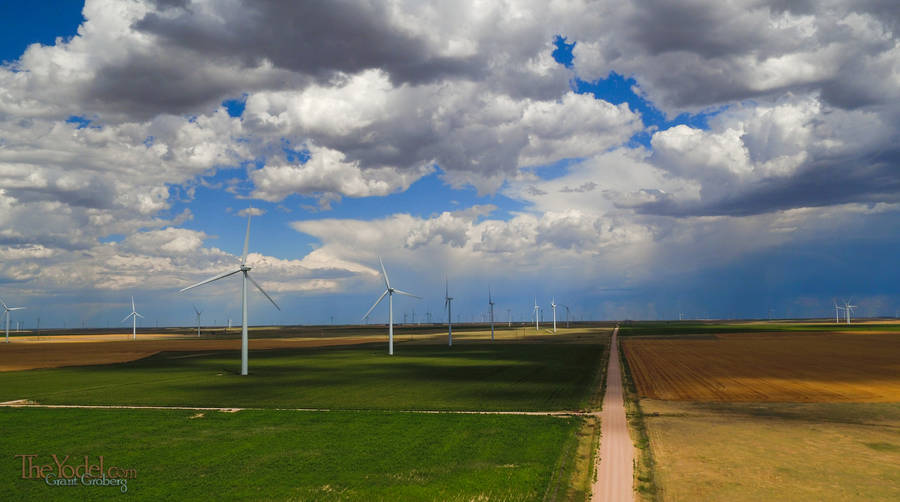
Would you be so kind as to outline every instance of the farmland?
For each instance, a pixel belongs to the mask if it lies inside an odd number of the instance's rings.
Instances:
[[[493,344],[485,343],[456,344],[452,350],[442,345],[400,345],[392,357],[385,355],[383,344],[328,349],[302,348],[251,351],[249,377],[237,375],[239,360],[233,351],[186,353],[165,352],[140,360],[113,365],[83,366],[0,373],[0,401],[27,399],[44,404],[74,404],[353,409],[524,410],[554,410],[577,409],[584,407],[603,348],[602,344],[525,343]]]
[[[481,500],[540,500],[547,491],[565,446],[572,441],[579,419],[529,416],[399,414],[371,412],[338,412],[320,413],[266,410],[231,413],[158,410],[0,409],[1,449],[9,454],[0,467],[0,497],[4,500],[148,500]],[[127,494],[121,494],[118,487],[48,486],[40,480],[21,480],[21,461],[12,454],[40,454],[46,463],[53,453],[75,457],[104,455],[107,464],[136,470],[136,478],[128,481]]]
[[[100,455],[141,473],[129,486],[128,497],[155,501],[177,492],[180,499],[289,500],[539,500],[583,497],[589,484],[590,446],[596,438],[596,420],[574,414],[481,414],[485,411],[540,413],[590,409],[596,402],[602,359],[607,347],[608,329],[572,329],[552,337],[516,330],[501,330],[492,344],[483,329],[461,333],[448,349],[445,334],[406,332],[395,334],[395,356],[386,356],[385,335],[364,331],[337,334],[307,333],[300,337],[276,336],[251,340],[250,376],[239,376],[238,340],[193,339],[166,333],[138,335],[138,341],[87,341],[77,336],[60,342],[16,340],[0,352],[0,365],[11,366],[42,352],[56,367],[0,372],[0,401],[24,400],[42,405],[105,405],[125,408],[0,408],[0,426],[6,431],[0,442],[4,451],[28,454]],[[102,500],[122,496],[111,488],[51,487],[20,478],[21,462],[11,457],[2,468],[0,499],[66,499]],[[76,365],[83,356],[109,354],[123,363]],[[134,409],[127,406],[222,408],[227,409]]]
[[[895,500],[900,498],[900,355],[900,335],[897,324],[861,324],[850,330],[834,326],[799,323],[725,325],[673,323],[670,330],[662,322],[630,325],[622,344],[636,394],[634,423],[644,426],[650,444],[641,445],[652,468],[650,497],[675,501],[834,500]]]
[[[829,502],[889,500],[900,500],[900,403],[706,403],[675,401],[642,400],[641,404],[644,412],[655,462],[655,477],[664,501],[750,502],[764,500],[803,500]]]
[[[640,395],[657,399],[693,401],[762,402],[900,402],[900,357],[900,332],[861,332],[855,333],[838,332],[734,333],[719,334],[703,339],[636,338],[622,341]]]

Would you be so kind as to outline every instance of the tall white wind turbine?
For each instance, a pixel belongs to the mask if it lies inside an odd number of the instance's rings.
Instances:
[[[131,317],[133,321],[133,340],[136,340],[136,321],[137,317],[143,318],[143,316],[136,312],[135,304],[133,296],[131,298],[132,308],[132,312],[121,321],[123,322],[127,321]]]
[[[12,311],[25,309],[27,307],[10,307],[1,300],[0,299],[0,304],[3,308],[3,313],[6,317],[5,325],[5,329],[6,343],[9,343],[9,338],[8,333],[9,335],[10,317],[10,312]]]
[[[195,312],[197,320],[197,336],[199,337],[201,333],[200,317],[202,313],[196,306],[196,305],[192,304],[192,306]]]
[[[447,278],[445,281],[445,308],[448,313],[448,346],[452,347],[452,301],[454,298],[449,296],[449,283]]]
[[[856,308],[857,307],[853,305],[852,306],[850,301],[845,301],[844,304],[845,302],[844,308],[846,316],[846,322],[849,326],[851,323],[851,317],[852,309]]]
[[[492,300],[491,290],[489,286],[489,298],[490,314],[491,336],[491,340],[494,341],[494,307],[495,303]]]
[[[382,301],[385,296],[389,296],[389,355],[393,355],[393,325],[392,302],[392,298],[394,293],[421,299],[421,297],[390,287],[389,279],[382,261],[381,257],[378,258],[382,269],[384,282],[386,287],[385,291],[381,295],[363,317],[365,320],[378,304]]]
[[[247,283],[248,279],[279,311],[281,309],[277,304],[248,273],[252,269],[246,265],[249,244],[250,222],[251,216],[248,210],[248,218],[246,230],[244,246],[239,268],[235,270],[221,274],[179,290],[179,293],[238,273],[242,273],[242,286],[241,290],[242,308],[242,316],[241,375],[248,376],[248,320],[247,297]]]
[[[555,302],[555,298],[553,298],[551,302],[551,305],[553,313],[553,333],[555,334],[557,333],[556,312],[557,305]]]
[[[540,308],[537,304],[536,302],[536,298],[535,296],[534,303],[534,311],[536,327],[536,332],[539,332],[539,314]]]
[[[839,311],[843,309],[836,302],[836,300],[833,300],[835,311],[835,323],[837,324],[840,322],[839,317]]]

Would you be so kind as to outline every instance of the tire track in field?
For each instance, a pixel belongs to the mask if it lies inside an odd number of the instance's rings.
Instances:
[[[179,406],[122,405],[88,405],[66,404],[42,404],[24,399],[0,403],[0,408],[31,408],[54,409],[117,409],[140,410],[175,410],[198,411],[216,411],[232,413],[243,411],[286,411],[309,412],[367,412],[390,413],[419,414],[474,414],[497,415],[546,416],[568,417],[573,416],[597,416],[601,413],[570,410],[536,411],[475,410],[395,410],[373,409],[341,409],[319,408],[273,408],[251,407],[213,407]]]

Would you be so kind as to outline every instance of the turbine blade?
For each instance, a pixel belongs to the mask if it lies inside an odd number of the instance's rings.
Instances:
[[[26,309],[26,307],[13,307],[12,308],[8,308],[5,310],[9,311],[20,310]]]
[[[367,318],[369,315],[374,309],[383,299],[388,293],[389,291],[386,289],[378,299],[366,313],[362,318],[363,319]]]
[[[277,304],[261,287],[249,274],[246,274],[246,276],[257,289],[276,307],[279,311],[281,310],[279,306]]]
[[[133,313],[131,314],[130,314],[124,318],[123,319],[121,322],[125,322],[126,321],[134,315],[134,313]]]
[[[208,283],[217,280],[237,273],[242,270],[238,269],[233,271],[221,274],[206,280],[200,282],[182,289],[178,291],[179,293]]]
[[[143,316],[135,311],[135,312],[132,313],[138,317],[143,318],[145,317]]]
[[[248,218],[246,230],[245,239],[241,261],[241,266],[245,265],[247,256],[248,254],[249,240],[251,212],[252,207],[248,207]]]
[[[132,308],[133,313],[136,309],[135,308],[135,304],[133,296],[131,298]]]
[[[393,292],[399,294],[403,295],[408,296],[419,299],[422,299],[422,297],[414,295],[410,293],[406,292],[396,289],[394,289]]]
[[[3,299],[0,299],[0,305],[2,305],[4,309],[8,309],[7,305],[1,300]]]
[[[382,260],[380,256],[379,257],[379,261],[382,269],[384,282],[385,282],[386,289],[391,289],[389,284],[389,280]]]
[[[200,315],[200,311],[197,309],[196,305],[192,304],[192,306],[196,314],[197,315],[199,316]]]

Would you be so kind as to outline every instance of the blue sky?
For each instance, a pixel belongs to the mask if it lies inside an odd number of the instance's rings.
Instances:
[[[853,298],[862,316],[893,315],[900,306],[900,278],[892,262],[898,234],[897,85],[889,79],[860,80],[867,69],[832,65],[823,58],[825,33],[859,16],[869,20],[831,49],[857,62],[886,57],[884,13],[847,4],[831,10],[784,11],[779,23],[755,24],[777,14],[709,3],[693,34],[664,31],[665,16],[634,3],[603,19],[578,3],[523,21],[530,29],[514,29],[503,21],[509,13],[460,4],[455,19],[397,4],[380,10],[354,3],[322,9],[313,6],[211,5],[205,10],[144,1],[113,10],[116,0],[0,6],[0,90],[12,97],[0,111],[0,205],[9,209],[0,219],[0,298],[28,305],[25,323],[116,325],[131,294],[154,324],[187,324],[192,301],[202,304],[210,321],[237,316],[237,281],[179,297],[173,291],[227,267],[240,252],[248,205],[263,211],[252,222],[251,249],[258,279],[286,308],[278,313],[253,296],[251,322],[303,323],[356,322],[378,295],[377,256],[382,255],[399,286],[427,296],[423,302],[397,301],[397,314],[441,315],[443,279],[448,275],[464,321],[482,318],[489,284],[498,300],[499,318],[526,318],[534,298],[548,309],[552,297],[585,318],[776,317],[828,316],[833,298]],[[416,17],[421,32],[400,27],[402,16]],[[805,22],[817,26],[815,37],[796,30]],[[279,31],[288,19],[303,19],[301,26]],[[799,71],[805,64],[821,68],[814,76]],[[334,44],[318,37],[325,25]]]

